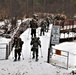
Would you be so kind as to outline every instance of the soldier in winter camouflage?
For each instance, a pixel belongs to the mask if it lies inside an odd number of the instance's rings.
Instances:
[[[36,29],[38,28],[37,21],[34,19],[33,18],[31,22],[30,20],[30,24],[31,32],[32,37],[36,37]]]
[[[44,20],[43,20],[40,25],[41,29],[40,32],[40,36],[41,36],[43,32],[43,36],[45,31],[46,31],[46,24]]]
[[[35,37],[33,38],[32,39],[30,44],[32,45],[31,51],[33,51],[33,58],[32,56],[33,60],[35,57],[35,53],[36,55],[36,61],[38,61],[38,46],[42,47],[41,46],[40,38],[39,37]]]
[[[14,61],[17,61],[17,53],[18,55],[18,60],[20,60],[21,53],[22,49],[23,42],[20,37],[14,37],[14,41],[12,45],[12,48],[15,47],[14,54],[15,58]]]
[[[46,30],[48,33],[49,27],[50,22],[49,17],[46,17],[46,23],[47,21]]]

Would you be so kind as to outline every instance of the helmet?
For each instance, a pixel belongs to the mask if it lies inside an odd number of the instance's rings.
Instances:
[[[35,19],[37,19],[38,15],[37,14],[33,14],[32,18],[33,17]]]

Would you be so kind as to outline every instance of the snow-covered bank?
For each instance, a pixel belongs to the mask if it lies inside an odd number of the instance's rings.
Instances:
[[[65,42],[63,43],[62,43],[53,47],[53,48],[65,51],[69,52],[69,66],[76,66],[76,59],[75,61],[76,57],[76,43],[74,42]]]

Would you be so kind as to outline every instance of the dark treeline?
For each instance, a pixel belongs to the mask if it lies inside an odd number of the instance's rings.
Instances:
[[[75,14],[76,10],[76,0],[0,0],[0,15],[5,16],[5,15],[12,16],[24,16],[25,14],[29,15],[35,13],[33,12],[37,12],[38,14],[38,12],[45,13],[43,12],[50,13],[63,13],[70,17],[71,17]]]

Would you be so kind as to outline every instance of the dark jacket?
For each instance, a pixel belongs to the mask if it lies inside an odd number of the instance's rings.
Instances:
[[[41,43],[39,39],[40,38],[35,38],[37,37],[33,38],[30,44],[34,46],[32,47],[38,49],[38,45],[39,46],[41,47]]]
[[[22,46],[24,42],[20,39],[22,38],[14,38],[14,43],[13,41],[12,47],[15,47],[15,51],[16,50],[20,49],[21,51],[22,47]]]
[[[38,28],[38,26],[36,20],[32,19],[32,21],[30,21],[30,28],[34,29]]]
[[[41,27],[41,29],[45,29],[46,28],[46,24],[43,20],[40,25]]]

